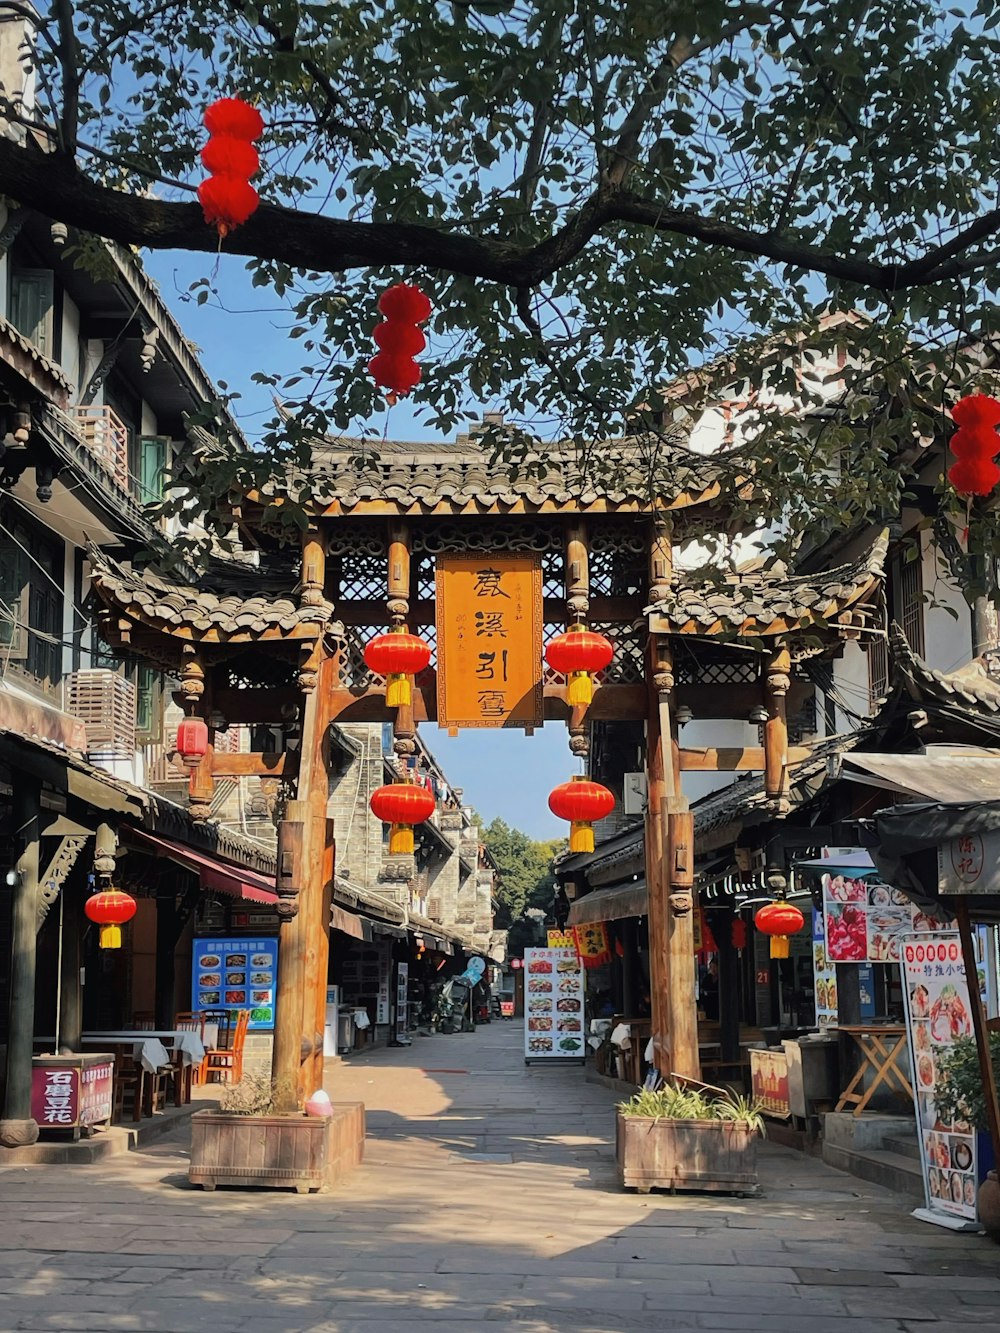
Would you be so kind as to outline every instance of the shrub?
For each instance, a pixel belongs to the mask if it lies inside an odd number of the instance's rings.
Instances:
[[[617,1106],[622,1114],[657,1119],[707,1120],[746,1124],[756,1133],[763,1134],[765,1127],[762,1102],[719,1090],[690,1088],[679,1084],[667,1084],[656,1092],[644,1088]]]

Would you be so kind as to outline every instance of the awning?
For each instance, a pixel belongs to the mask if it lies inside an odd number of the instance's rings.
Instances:
[[[197,851],[186,845],[153,835],[137,829],[129,828],[126,835],[129,842],[134,842],[139,850],[150,850],[198,874],[202,888],[259,903],[276,904],[279,899],[273,881],[249,869],[222,862],[205,853]]]
[[[648,912],[648,891],[645,878],[627,884],[594,891],[574,901],[571,905],[567,920],[569,925],[585,924],[591,922],[607,922],[625,918],[645,916]]]
[[[976,751],[964,754],[958,749],[945,753],[935,752],[905,755],[861,754],[854,753],[843,757],[841,775],[854,781],[933,802],[950,803],[1000,799],[1000,752]]]
[[[820,874],[845,874],[852,878],[861,879],[868,875],[877,873],[877,869],[868,851],[864,849],[855,849],[848,851],[841,851],[826,858],[816,858],[793,861],[793,868],[810,870]]]
[[[362,918],[355,914],[345,910],[335,904],[331,904],[331,928],[336,929],[349,936],[363,941],[370,938],[370,933],[366,935]]]

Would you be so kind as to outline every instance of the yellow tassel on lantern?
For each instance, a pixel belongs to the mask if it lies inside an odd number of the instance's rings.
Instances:
[[[390,855],[408,855],[414,853],[414,841],[413,826],[405,824],[393,824],[390,826],[389,851]]]
[[[574,671],[569,675],[567,691],[567,703],[571,706],[588,705],[592,702],[593,696],[592,679],[588,671]]]
[[[386,706],[392,708],[409,705],[412,700],[412,694],[409,675],[401,674],[392,674],[387,678]]]
[[[99,946],[103,949],[116,949],[121,947],[122,939],[122,935],[120,926],[116,924],[106,924],[100,926],[99,937]]]
[[[572,821],[570,828],[570,852],[592,852],[595,848],[595,841],[593,827],[591,823],[584,821]]]
[[[789,936],[777,935],[770,937],[770,957],[773,959],[788,959],[790,952],[790,941]]]

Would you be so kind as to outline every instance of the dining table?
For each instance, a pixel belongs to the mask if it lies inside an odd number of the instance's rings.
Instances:
[[[200,1033],[192,1030],[178,1029],[146,1030],[148,1029],[89,1032],[82,1034],[81,1043],[86,1046],[104,1043],[121,1047],[131,1046],[133,1057],[147,1073],[154,1074],[159,1070],[173,1067],[177,1075],[174,1080],[174,1098],[176,1106],[190,1103],[193,1071],[205,1058],[206,1048]]]

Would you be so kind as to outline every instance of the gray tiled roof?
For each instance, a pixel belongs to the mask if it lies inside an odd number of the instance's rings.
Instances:
[[[385,440],[373,444],[347,438],[320,442],[315,446],[313,474],[320,494],[327,494],[348,512],[367,502],[387,502],[409,509],[431,508],[440,501],[452,507],[508,508],[518,503],[531,507],[549,503],[648,508],[655,502],[668,505],[689,493],[697,498],[718,485],[721,474],[718,463],[659,444],[654,465],[639,440],[603,446],[592,459],[584,460],[575,448],[561,445],[518,459],[516,465],[491,459],[492,448],[476,436],[461,436],[453,445]]]
[[[140,570],[127,568],[90,544],[88,551],[94,587],[105,602],[112,603],[127,615],[169,632],[174,628],[185,627],[200,633],[215,631],[226,637],[252,635],[275,629],[291,632],[304,625],[327,625],[333,614],[333,606],[327,601],[317,607],[302,606],[285,595],[255,592],[247,580],[254,572],[235,568],[225,580],[247,585],[248,594],[204,585],[179,584],[151,568]],[[259,588],[261,577],[258,572],[255,581]]]
[[[953,672],[942,672],[931,667],[912,650],[900,626],[894,622],[889,629],[889,640],[894,670],[911,696],[921,701],[935,702],[944,707],[971,709],[976,712],[1000,713],[1000,683],[989,674],[981,659],[975,660]]]
[[[682,574],[675,575],[675,585],[668,596],[646,608],[646,614],[668,622],[669,631],[695,635],[723,635],[728,632],[748,634],[778,632],[787,627],[813,626],[864,601],[882,576],[889,535],[884,531],[860,559],[833,569],[806,574],[791,574],[780,564],[765,571],[732,574],[714,582],[693,583]]]

